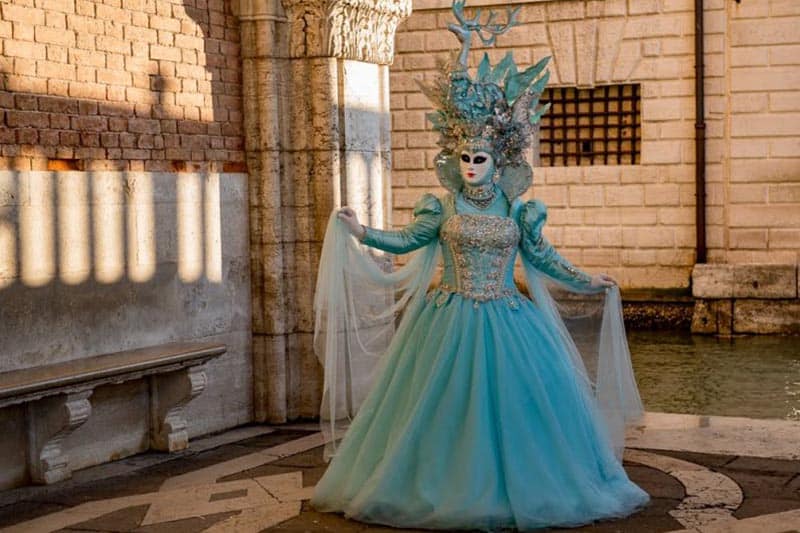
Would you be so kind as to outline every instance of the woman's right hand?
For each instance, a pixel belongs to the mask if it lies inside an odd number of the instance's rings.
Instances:
[[[337,214],[337,218],[345,224],[349,232],[359,240],[362,240],[366,232],[364,226],[359,223],[356,212],[351,207],[342,207]]]

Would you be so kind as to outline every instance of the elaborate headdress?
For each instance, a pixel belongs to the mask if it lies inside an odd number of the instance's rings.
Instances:
[[[486,53],[473,80],[467,69],[467,57],[474,31],[485,45],[493,45],[497,35],[504,33],[517,24],[516,17],[520,9],[507,9],[507,23],[503,25],[494,23],[496,13],[491,10],[485,23],[480,23],[481,9],[477,10],[474,19],[466,19],[463,12],[465,0],[454,0],[452,10],[459,24],[448,24],[448,29],[456,35],[462,45],[457,64],[453,66],[444,65],[438,78],[428,85],[420,83],[422,89],[438,110],[426,115],[440,135],[438,144],[443,148],[436,160],[437,173],[443,186],[452,191],[459,191],[462,186],[458,160],[460,149],[465,146],[481,147],[492,154],[500,174],[498,184],[510,200],[522,194],[532,183],[532,169],[524,157],[524,151],[529,145],[533,127],[550,106],[539,106],[539,98],[549,78],[549,72],[543,72],[550,58],[546,57],[528,69],[519,73],[511,52],[492,68]]]

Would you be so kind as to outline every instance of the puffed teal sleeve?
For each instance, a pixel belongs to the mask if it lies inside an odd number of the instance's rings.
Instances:
[[[571,263],[561,256],[542,234],[542,229],[547,219],[547,208],[541,200],[533,200],[526,203],[519,212],[519,222],[522,232],[520,247],[521,254],[540,271],[574,289],[586,291],[590,287],[592,277],[576,268]]]
[[[442,222],[442,207],[440,202],[433,194],[426,194],[416,203],[413,213],[413,220],[409,225],[398,231],[385,231],[369,227],[365,227],[366,232],[361,242],[372,247],[395,254],[403,254],[419,248],[429,243],[438,236],[439,228]]]

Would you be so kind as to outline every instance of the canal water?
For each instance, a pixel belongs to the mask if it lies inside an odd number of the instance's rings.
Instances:
[[[723,339],[680,332],[646,331],[629,331],[628,338],[637,380],[646,410],[664,412],[800,420],[800,336],[752,336]]]

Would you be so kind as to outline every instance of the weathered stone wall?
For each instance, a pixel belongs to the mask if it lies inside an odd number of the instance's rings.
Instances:
[[[195,340],[224,343],[229,351],[208,364],[206,391],[188,405],[189,432],[192,437],[252,421],[251,318],[246,174],[114,172],[0,172],[0,179],[0,372],[176,341]],[[66,441],[73,469],[148,449],[147,381],[138,381],[101,387],[92,398],[93,416]],[[24,433],[23,409],[0,409],[0,424]],[[26,462],[7,464],[4,457],[0,461],[0,486],[24,472]],[[16,431],[2,432],[2,449],[16,449],[5,440]]]
[[[730,91],[727,110],[730,122],[726,147],[724,177],[726,184],[726,223],[725,246],[711,255],[714,260],[733,263],[773,263],[796,264],[800,258],[800,2],[767,0],[760,2],[729,3],[727,24],[729,28],[726,52],[729,67],[726,82]]]
[[[278,423],[301,417],[316,417],[320,405],[321,370],[312,349],[313,325],[313,278],[316,272],[324,226],[321,220],[331,203],[333,177],[329,172],[336,153],[325,148],[339,140],[326,124],[332,112],[326,90],[335,74],[329,58],[317,57],[306,61],[290,59],[289,47],[291,26],[278,0],[270,2],[243,4],[242,23],[242,43],[247,164],[253,177],[250,184],[250,226],[253,316],[252,324],[254,377],[254,416],[257,421]],[[312,32],[318,25],[311,24]]]
[[[709,117],[725,120],[724,138],[708,148],[723,164],[708,166],[713,181],[708,193],[717,206],[710,214],[710,232],[716,245],[709,250],[710,265],[696,265],[693,274],[693,295],[696,299],[692,328],[694,332],[723,334],[783,334],[800,332],[800,301],[798,295],[797,263],[800,258],[800,134],[800,3],[771,0],[755,3],[728,3],[724,12],[717,12],[710,20],[715,27],[725,28],[724,50],[707,56],[708,68],[719,87],[707,101]]]
[[[797,265],[761,264],[697,264],[693,272],[693,295],[696,299],[692,323],[692,332],[723,335],[744,334],[800,334],[800,276]]]
[[[545,56],[552,56],[550,86],[585,87],[617,83],[642,84],[642,156],[640,165],[535,168],[532,194],[550,205],[546,235],[569,259],[590,271],[605,270],[615,276],[625,288],[687,288],[695,259],[694,106],[694,17],[692,0],[561,0],[521,2],[520,26],[497,38],[497,46],[489,51],[493,62],[512,49],[519,65],[529,65]],[[710,0],[705,2],[707,182],[707,239],[710,261],[797,262],[800,216],[797,180],[800,173],[797,139],[797,76],[798,8],[795,3],[775,0],[748,4]],[[434,75],[436,63],[458,48],[456,38],[444,29],[453,18],[447,1],[429,0],[415,2],[413,15],[398,30],[397,55],[392,71],[394,223],[407,224],[414,201],[425,191],[440,192],[433,168],[433,158],[438,151],[424,116],[431,106],[413,81]],[[485,51],[476,46],[470,58],[473,66]],[[470,4],[501,8],[503,4],[479,0]]]
[[[238,171],[244,170],[238,21],[230,11],[230,3],[222,0],[45,0],[1,3],[0,10],[0,168],[19,170],[59,170]]]
[[[187,407],[192,437],[252,421],[252,379],[247,176],[244,172],[239,25],[227,0],[35,0],[0,3],[0,170],[0,265],[0,371],[68,360],[178,340],[210,340],[227,344],[228,354],[209,363],[207,390]],[[133,454],[147,447],[147,383],[140,381],[100,388],[93,397],[94,417],[66,441],[74,468]],[[24,438],[24,409],[11,408],[0,411],[5,438]],[[2,463],[0,485],[24,481],[25,461],[13,456]]]

